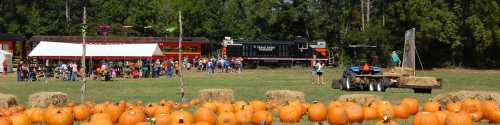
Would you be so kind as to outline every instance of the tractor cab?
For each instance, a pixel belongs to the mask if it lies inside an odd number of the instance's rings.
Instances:
[[[363,45],[349,45],[347,49],[347,52],[351,59],[352,63],[347,65],[347,69],[351,72],[355,74],[362,75],[367,75],[371,74],[373,75],[382,73],[381,72],[380,64],[379,62],[379,58],[376,53],[377,46]]]

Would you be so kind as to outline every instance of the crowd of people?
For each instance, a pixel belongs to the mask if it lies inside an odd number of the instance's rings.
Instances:
[[[230,72],[238,73],[242,72],[243,64],[243,58],[233,58],[229,60],[225,58],[194,58],[190,59],[186,57],[180,62],[174,58],[162,60],[158,59],[154,60],[150,59],[131,61],[103,60],[91,62],[86,70],[87,76],[94,80],[103,80],[108,81],[117,78],[158,78],[163,75],[170,78],[179,75],[181,68],[184,71],[194,70],[200,72],[206,72],[209,74],[213,74],[217,72],[231,73]],[[78,81],[82,74],[81,66],[76,62],[71,61],[67,62],[59,61],[51,63],[47,62],[44,64],[27,64],[20,60],[19,69],[16,74],[18,81],[34,81],[38,79],[45,78],[56,79],[68,81]]]

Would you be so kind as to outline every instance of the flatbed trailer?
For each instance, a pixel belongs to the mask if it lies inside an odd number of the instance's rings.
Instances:
[[[409,88],[413,89],[415,93],[431,93],[433,89],[440,89],[442,80],[438,78],[430,77],[419,77],[391,74],[386,75],[382,74],[377,74],[373,75],[369,74],[365,74],[363,75],[351,75],[339,80],[332,83],[332,87],[335,89],[349,90],[353,90],[366,91],[364,90],[373,91],[384,91],[388,88]]]

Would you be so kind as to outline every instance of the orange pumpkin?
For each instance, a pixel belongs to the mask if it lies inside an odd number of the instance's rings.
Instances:
[[[434,101],[429,101],[431,102],[426,102],[424,105],[423,111],[426,112],[434,112],[439,111],[440,107],[440,104],[439,103]]]
[[[399,104],[401,105],[398,105],[394,106],[394,116],[397,118],[402,119],[406,119],[408,118],[410,114],[409,109],[407,105]]]
[[[160,114],[170,114],[171,112],[170,110],[172,109],[168,106],[163,104],[160,104],[156,109],[154,112],[154,115],[153,116]]]
[[[204,122],[198,122],[195,124],[193,125],[213,125],[205,122]]]
[[[376,109],[371,107],[365,106],[363,108],[363,119],[366,120],[372,120],[377,119],[378,115]]]
[[[112,121],[108,120],[100,119],[96,120],[91,120],[91,121],[86,124],[88,125],[113,125]],[[100,114],[99,112],[98,114]]]
[[[45,119],[48,125],[72,125],[74,119],[73,112],[68,110],[64,110],[63,108],[55,108],[51,109],[47,109],[47,110],[45,114]]]
[[[408,108],[408,110],[411,115],[415,115],[418,111],[419,107],[417,99],[413,98],[405,98],[401,100],[400,104],[402,105],[406,105]]]
[[[156,125],[168,125],[169,123],[169,114],[157,114],[154,116],[155,122],[154,120],[155,124]]]
[[[484,118],[490,120],[490,122],[493,118],[493,112],[497,109],[497,105],[496,101],[483,101],[482,104],[482,110],[484,114]]]
[[[144,122],[145,120],[145,114],[141,112],[137,112],[133,110],[129,110],[121,114],[118,121],[119,125],[134,125],[138,123]]]
[[[224,104],[220,104],[217,108],[217,113],[220,113],[218,114],[225,112],[234,112],[234,108],[232,104],[228,103],[222,103]]]
[[[358,104],[353,102],[345,102],[344,104],[344,108],[347,114],[347,118],[349,123],[360,122],[363,120],[363,110],[361,106],[361,105]]]
[[[150,123],[146,122],[141,122],[139,123],[135,124],[137,125],[152,125]]]
[[[308,117],[310,121],[318,122],[326,120],[327,112],[327,108],[323,103],[319,102],[314,102],[308,109]]]
[[[416,114],[412,122],[412,125],[439,125],[438,120],[435,114],[430,112],[420,112]]]
[[[117,105],[119,108],[120,112],[124,112],[126,110],[127,106],[127,102],[123,100],[120,100],[117,104]]]
[[[289,105],[285,106],[284,106],[279,109],[279,117],[281,122],[284,123],[295,123],[299,122],[301,115],[301,111],[302,111],[300,107]]]
[[[17,105],[19,106],[16,106],[16,110],[19,112],[25,111],[25,107],[21,105]]]
[[[248,104],[244,101],[237,101],[233,103],[233,106],[234,112],[237,112],[241,110],[246,107],[249,107],[247,106]]]
[[[447,111],[435,111],[437,112],[433,112],[437,118],[437,121],[439,125],[445,125],[446,117],[448,116],[449,112]]]
[[[0,125],[13,125],[11,120],[7,117],[6,116],[2,116],[1,118],[0,116]],[[27,124],[22,124],[25,125]]]
[[[301,115],[307,112],[307,104],[303,103],[302,102],[298,100],[296,100],[288,102],[288,105],[292,106],[298,109],[300,113],[300,115]]]
[[[202,107],[198,109],[197,109],[195,113],[194,114],[194,122],[196,123],[200,122],[204,122],[212,124],[215,124],[216,115],[215,114],[213,111],[207,108],[203,107]]]
[[[154,116],[156,111],[159,106],[159,105],[155,103],[151,103],[147,105],[146,106],[144,109],[144,111],[146,115],[152,117],[150,116]]]
[[[333,125],[343,125],[348,123],[348,118],[347,113],[344,108],[339,105],[335,106],[336,105],[330,105],[327,110],[327,114],[328,122]]]
[[[90,121],[107,121],[112,122],[112,119],[110,115],[106,113],[95,113],[97,114],[93,114],[90,119]]]
[[[483,115],[481,104],[482,104],[481,101],[474,99],[465,99],[462,104],[462,108],[461,106],[462,111],[466,112],[470,114],[473,121],[480,121],[482,119]]]
[[[170,121],[170,125],[191,125],[193,122],[193,117],[191,113],[181,110],[171,113],[169,120]]]
[[[450,103],[447,103],[446,106],[446,110],[452,112],[461,111],[462,104],[461,102],[457,102],[453,103],[454,102]]]
[[[45,109],[41,108],[31,108],[27,110],[26,113],[28,116],[29,117],[30,117],[32,122],[35,123],[41,123],[45,122],[44,116],[45,112]]]
[[[251,101],[250,104],[252,108],[253,109],[255,110],[253,111],[257,111],[266,110],[266,103],[262,101],[258,100],[253,100],[255,101]]]
[[[68,102],[66,106],[68,107],[72,107],[76,106],[76,103],[74,102],[69,102],[69,104]]]
[[[500,108],[497,108],[496,110],[491,113],[491,117],[492,117],[490,121],[490,122],[495,123],[500,123]]]
[[[235,116],[234,113],[230,112],[222,112],[222,114],[221,112],[217,118],[217,125],[236,125],[238,124]]]
[[[214,112],[218,111],[217,110],[217,105],[216,107],[215,103],[211,102],[206,102],[200,107],[203,107],[209,109]]]
[[[196,99],[192,99],[190,102],[190,105],[194,105],[192,106],[199,104],[200,100],[198,98],[194,98]]]
[[[88,119],[90,116],[90,109],[87,105],[83,104],[82,104],[72,107],[72,109],[74,113],[75,120],[80,121]]]
[[[118,105],[108,104],[106,105],[105,106],[104,112],[110,115],[111,117],[112,122],[118,122],[120,116],[123,112],[120,109]],[[139,112],[137,108],[135,111],[140,114],[144,115],[144,112],[142,110],[140,111]]]
[[[393,106],[390,102],[384,101],[379,101],[377,102],[373,105],[376,109],[378,118],[381,120],[385,119],[384,118],[384,117],[388,117],[390,119],[394,118],[394,110]]]
[[[272,125],[272,115],[268,112],[264,110],[257,110],[253,113],[252,117],[252,121],[251,119],[253,125]]]
[[[26,115],[21,113],[22,114],[16,114],[10,117],[11,122],[12,120],[12,125],[31,125],[32,123],[31,119]]]
[[[253,113],[253,111],[249,109],[242,109],[244,110],[237,111],[235,114],[236,120],[238,123],[239,124],[250,124],[251,122],[252,117]],[[245,107],[247,106],[242,106]]]
[[[94,105],[94,107],[92,109],[92,114],[104,112],[105,106],[104,104],[98,104]]]
[[[469,114],[465,112],[451,112],[451,114],[450,112],[446,118],[445,123],[447,125],[472,125],[472,120]]]

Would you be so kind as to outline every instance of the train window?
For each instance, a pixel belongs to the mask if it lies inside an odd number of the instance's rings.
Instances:
[[[299,43],[298,45],[298,49],[308,49],[308,44],[306,43]]]

